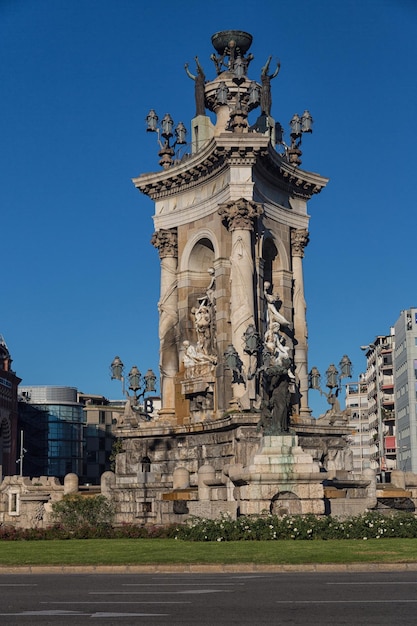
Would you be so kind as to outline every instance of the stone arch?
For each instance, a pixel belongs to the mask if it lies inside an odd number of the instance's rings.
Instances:
[[[188,265],[188,271],[195,273],[199,273],[206,270],[207,268],[212,266],[214,261],[214,249],[210,239],[203,237],[194,246],[189,256]]]
[[[262,240],[261,255],[265,263],[270,261],[272,265],[272,271],[283,270],[291,270],[291,262],[284,244],[280,237],[275,236],[268,228],[262,236]],[[273,256],[273,258],[269,257]]]
[[[272,237],[270,235],[263,238],[262,245],[262,258],[264,263],[263,266],[263,275],[264,281],[269,281],[272,285],[273,279],[273,268],[274,262],[278,255],[278,250]]]
[[[180,263],[180,272],[188,271],[197,272],[206,272],[208,268],[213,265],[215,259],[219,258],[219,245],[215,234],[209,229],[205,228],[200,230],[191,237],[187,242],[182,253]]]
[[[299,497],[293,492],[289,491],[283,491],[275,494],[271,500],[270,507],[270,513],[279,517],[282,517],[286,515],[298,515],[302,514],[302,510],[301,501]]]

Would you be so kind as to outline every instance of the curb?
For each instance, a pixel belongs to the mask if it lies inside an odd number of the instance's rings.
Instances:
[[[9,574],[151,574],[184,573],[192,574],[199,573],[280,573],[313,572],[317,573],[324,572],[382,572],[405,571],[417,571],[417,561],[408,563],[347,563],[343,564],[327,563],[320,563],[299,565],[283,564],[214,564],[195,564],[173,565],[169,564],[139,565],[105,566],[37,566],[29,565],[25,566],[5,567],[0,566],[0,575]]]

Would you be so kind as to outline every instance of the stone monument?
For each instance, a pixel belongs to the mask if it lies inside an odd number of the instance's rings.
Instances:
[[[122,441],[123,449],[117,457],[113,496],[116,502],[119,520],[159,523],[181,521],[191,514],[212,517],[224,513],[298,512],[323,514],[325,510],[324,483],[340,471],[330,463],[346,445],[347,425],[336,423],[316,424],[308,404],[307,329],[303,277],[303,256],[309,239],[307,202],[324,188],[328,179],[300,168],[301,132],[311,132],[311,117],[307,112],[291,135],[292,145],[283,143],[281,126],[272,116],[271,80],[277,78],[280,66],[269,57],[259,73],[259,81],[248,76],[250,64],[253,68],[252,35],[233,30],[213,34],[212,80],[206,64],[195,56],[197,75],[184,66],[195,85],[196,116],[191,120],[191,150],[180,159],[174,157],[172,121],[168,113],[162,121],[161,171],[139,175],[132,183],[155,202],[153,243],[159,254],[161,272],[159,314],[161,408],[157,418],[134,429],[120,423],[116,434]],[[156,131],[158,117],[153,109],[147,117],[149,131]],[[184,143],[184,125],[176,131],[177,143]]]

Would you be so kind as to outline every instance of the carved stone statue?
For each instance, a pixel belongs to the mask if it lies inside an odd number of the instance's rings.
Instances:
[[[277,322],[272,322],[272,324],[268,327],[264,337],[265,345],[267,349],[271,354],[275,363],[280,364],[284,358],[289,359],[289,348],[286,344],[285,339],[279,333],[280,324]]]
[[[187,74],[195,83],[195,88],[196,116],[205,115],[205,75],[203,70],[198,60],[197,55],[195,58],[197,70],[197,75],[193,75],[189,70],[188,62],[184,66]]]
[[[284,326],[288,327],[292,324],[278,311],[277,304],[280,303],[279,296],[271,294],[268,291],[270,287],[270,283],[265,281],[264,286],[264,295],[267,305],[267,326],[270,327],[274,323],[279,324],[278,331],[280,326]]]
[[[207,355],[212,355],[213,351],[215,316],[215,271],[211,266],[208,270],[210,278],[210,282],[206,290],[206,294],[198,299],[199,305],[190,311],[194,316],[194,321],[197,338],[197,342],[198,350]]]
[[[280,70],[280,64],[281,63],[277,62],[277,66],[275,71],[270,75],[268,74],[270,62],[271,62],[272,56],[270,56],[267,60],[261,71],[261,86],[262,84],[261,93],[261,110],[265,115],[270,116],[271,112],[272,103],[271,92],[271,88],[270,84],[271,80],[277,76]]]
[[[207,299],[209,304],[210,303],[213,307],[215,304],[215,271],[213,267],[211,267],[207,270],[210,277],[210,282],[206,290]]]
[[[195,346],[185,339],[183,343],[184,352],[183,357],[183,361],[185,369],[185,378],[191,379],[203,373],[201,366],[205,366],[207,365],[211,366],[215,365],[217,360],[214,356],[203,353],[200,349],[200,345]]]
[[[211,351],[211,308],[206,304],[204,299],[197,308],[191,309],[195,319],[195,326],[197,337],[197,343],[200,349],[203,354],[209,355]]]

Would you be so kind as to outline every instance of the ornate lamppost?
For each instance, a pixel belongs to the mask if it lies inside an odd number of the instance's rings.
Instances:
[[[143,377],[143,382],[141,373],[135,364],[127,375],[129,385],[128,388],[134,393],[131,396],[125,386],[124,365],[119,356],[115,356],[110,366],[111,374],[111,379],[121,380],[123,394],[126,396],[133,411],[146,414],[147,419],[150,419],[150,415],[153,411],[153,404],[151,398],[145,398],[145,394],[157,391],[155,386],[157,378],[153,371],[150,368]],[[143,400],[143,407],[140,401],[141,397]]]
[[[301,165],[301,158],[302,152],[300,148],[303,134],[306,133],[312,133],[312,129],[313,119],[310,113],[306,110],[301,117],[297,114],[294,114],[290,122],[290,126],[291,130],[290,134],[291,140],[291,145],[286,148],[286,155],[289,162],[297,166]]]
[[[326,372],[326,386],[329,390],[327,393],[321,389],[321,376],[317,367],[312,367],[312,368],[309,374],[309,388],[319,391],[321,395],[325,395],[329,404],[330,404],[332,412],[336,413],[340,412],[340,407],[338,397],[342,387],[342,379],[352,377],[352,364],[348,356],[344,355],[339,364],[339,371],[334,364],[330,364]]]
[[[183,123],[179,122],[174,130],[174,122],[169,113],[167,113],[158,125],[159,119],[155,111],[151,109],[146,118],[147,132],[156,132],[158,136],[158,141],[160,148],[159,154],[160,160],[160,165],[165,169],[169,169],[174,162],[173,158],[175,153],[175,147],[178,145],[185,145],[187,131]],[[171,146],[171,140],[175,135],[175,141]],[[162,137],[163,141],[159,138]]]

